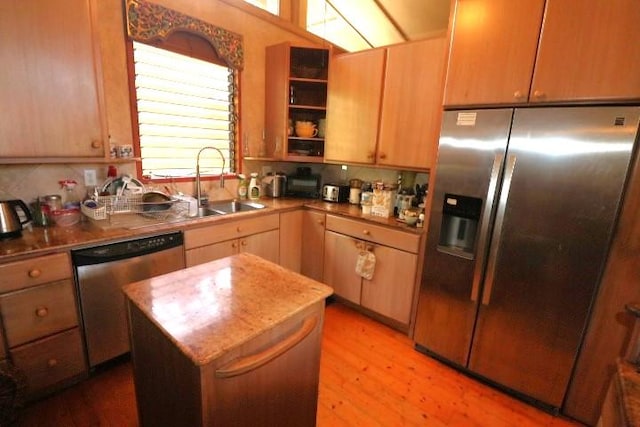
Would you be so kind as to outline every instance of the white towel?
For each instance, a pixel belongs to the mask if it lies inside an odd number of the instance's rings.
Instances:
[[[368,280],[372,279],[374,274],[376,259],[375,254],[369,251],[361,251],[357,259],[355,270],[357,274],[364,278]]]

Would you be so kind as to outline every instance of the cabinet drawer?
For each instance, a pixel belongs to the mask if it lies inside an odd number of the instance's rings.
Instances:
[[[185,231],[185,249],[189,249],[220,242],[279,228],[279,214],[272,214],[253,218],[217,224],[201,228],[189,230]]]
[[[78,325],[77,312],[72,280],[67,279],[37,287],[11,293],[0,296],[0,303],[7,341],[9,347],[14,347],[74,326]]]
[[[0,288],[0,293],[7,292],[23,288],[72,277],[71,265],[68,253],[60,253],[11,263],[0,265],[0,275],[3,279]]]
[[[326,229],[351,236],[360,239],[392,247],[412,253],[418,253],[420,240],[420,236],[418,235],[395,230],[362,221],[349,219],[332,215],[327,215],[326,220]]]
[[[27,378],[28,394],[32,395],[38,391],[70,378],[86,373],[86,364],[84,358],[80,332],[78,328],[73,329],[11,350],[11,356],[15,365],[25,373]]]

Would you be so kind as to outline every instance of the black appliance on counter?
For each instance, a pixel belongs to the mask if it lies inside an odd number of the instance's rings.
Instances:
[[[316,199],[320,197],[321,175],[317,174],[312,174],[310,168],[306,167],[299,167],[294,175],[287,175],[286,186],[286,195],[290,197],[311,198]]]

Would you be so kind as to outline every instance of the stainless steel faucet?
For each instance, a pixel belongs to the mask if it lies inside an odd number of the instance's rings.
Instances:
[[[220,188],[224,188],[224,176],[225,158],[221,150],[215,147],[207,146],[199,150],[197,154],[196,165],[196,190],[197,196],[198,206],[202,205],[201,198],[200,172],[200,157],[201,153],[205,150],[210,149],[217,151],[220,155],[222,159],[222,165],[220,177]]]

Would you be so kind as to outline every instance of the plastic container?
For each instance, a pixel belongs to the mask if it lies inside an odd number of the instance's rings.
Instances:
[[[51,216],[54,222],[57,226],[66,227],[72,226],[76,224],[80,221],[81,215],[80,209],[73,208],[71,209],[66,209],[56,210],[51,212]]]
[[[238,198],[243,200],[247,199],[248,195],[248,185],[245,174],[239,174],[238,177],[238,185],[237,190]]]
[[[258,173],[254,172],[250,174],[251,177],[249,185],[248,190],[249,199],[254,200],[258,200],[260,197],[260,185],[258,182]]]

